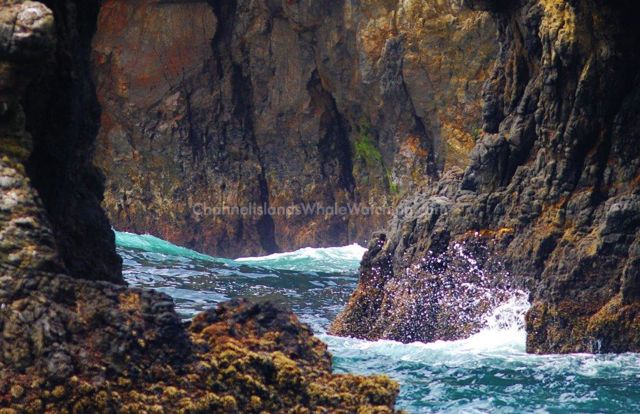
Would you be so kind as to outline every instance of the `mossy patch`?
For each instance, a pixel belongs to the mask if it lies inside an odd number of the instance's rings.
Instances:
[[[392,194],[399,194],[399,187],[397,183],[393,181],[393,179],[391,173],[388,169],[384,169],[386,170],[386,177],[389,190]]]
[[[365,120],[361,120],[357,128],[357,135],[354,142],[354,159],[363,162],[368,173],[362,178],[366,184],[370,184],[370,176],[378,174],[385,183],[390,193],[395,194],[399,194],[399,187],[397,183],[393,181],[392,173],[385,164],[382,154],[373,137],[374,135],[371,124]]]
[[[378,165],[383,164],[383,158],[381,153],[374,141],[372,137],[372,129],[370,124],[366,121],[361,121],[361,124],[357,127],[358,134],[355,140],[354,147],[354,154],[355,158],[364,161],[369,168],[378,166]]]

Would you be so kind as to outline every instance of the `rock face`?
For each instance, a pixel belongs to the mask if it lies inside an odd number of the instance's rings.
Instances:
[[[477,329],[486,301],[472,302],[464,291],[445,301],[431,291],[413,287],[430,283],[450,284],[452,268],[456,287],[470,277],[468,272],[458,272],[460,256],[478,278],[474,285],[499,292],[510,285],[529,289],[532,307],[527,316],[527,351],[539,353],[640,351],[640,313],[638,267],[638,241],[640,237],[640,150],[637,145],[640,118],[636,110],[640,97],[637,47],[640,31],[632,20],[639,10],[634,2],[528,0],[515,2],[468,1],[472,7],[492,10],[499,28],[500,48],[493,72],[484,89],[484,124],[482,138],[471,153],[471,164],[462,172],[450,171],[430,190],[404,201],[407,211],[399,213],[384,240],[370,250],[363,264],[361,281],[349,304],[333,326],[334,332],[371,338],[386,337],[403,340],[429,340],[467,335],[469,327],[463,324],[452,334],[440,322],[452,312],[441,302],[465,311]],[[424,307],[407,309],[411,301]],[[408,335],[401,328],[411,325]],[[398,288],[409,283],[410,290]]]
[[[0,183],[3,193],[0,221],[2,225],[0,247],[1,262],[17,266],[69,272],[73,276],[122,283],[121,260],[115,253],[114,235],[100,205],[103,187],[103,176],[89,163],[93,142],[97,127],[97,103],[90,78],[87,51],[90,45],[91,24],[53,35],[53,14],[40,3],[4,1],[0,21],[2,28],[2,59],[0,91],[0,114],[2,125],[0,146],[4,179]],[[96,2],[87,1],[78,6],[74,13],[87,22],[95,21]],[[58,3],[52,2],[49,7],[57,12]],[[56,61],[65,61],[65,65],[55,65]],[[59,47],[54,48],[55,36]],[[68,16],[61,13],[61,20]]]
[[[99,205],[103,184],[91,161],[98,112],[89,71],[90,40],[94,30],[100,1],[50,0],[47,4],[31,1],[0,1],[0,413],[72,412],[77,413],[163,413],[356,412],[392,413],[399,387],[386,378],[331,374],[331,358],[325,346],[291,313],[267,303],[232,302],[198,316],[192,323],[182,323],[169,296],[155,292],[125,287],[111,229]]]
[[[308,246],[331,246],[362,242],[391,218],[387,209],[401,196],[431,182],[443,166],[465,166],[481,126],[481,89],[496,53],[495,26],[488,13],[462,9],[458,1],[342,1],[324,2],[259,1],[163,2],[147,0],[107,0],[102,7],[94,44],[94,70],[103,111],[96,160],[108,177],[104,206],[117,229],[153,234],[200,251],[223,256],[255,255]],[[353,207],[344,214],[322,211],[300,212],[299,205]],[[354,205],[380,208],[370,214],[354,211]]]

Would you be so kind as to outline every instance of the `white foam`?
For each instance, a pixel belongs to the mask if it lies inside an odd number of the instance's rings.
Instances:
[[[367,249],[357,244],[353,244],[348,246],[324,248],[315,248],[307,247],[291,252],[277,253],[265,256],[251,257],[244,257],[236,259],[236,261],[241,262],[266,261],[270,261],[286,259],[305,259],[303,258],[320,259],[330,257],[337,259],[350,260],[361,260]]]
[[[267,267],[271,269],[288,270],[310,273],[316,272],[341,273],[353,273],[357,271],[359,264],[366,249],[356,244],[347,246],[326,248],[312,248],[308,247],[291,252],[271,254],[271,255],[259,257],[247,257],[236,259],[236,263]]]
[[[327,335],[322,337],[335,349],[340,349],[340,354],[351,351],[357,353],[365,351],[384,357],[400,360],[433,363],[461,362],[475,359],[479,355],[500,357],[516,354],[524,354],[525,350],[526,337],[524,316],[529,307],[526,293],[518,291],[507,302],[497,308],[486,317],[486,327],[476,334],[468,338],[454,341],[438,341],[431,343],[416,342],[407,344],[388,340],[368,341],[349,338],[340,338]]]
[[[453,342],[460,351],[477,352],[484,352],[488,351],[493,352],[500,350],[524,350],[526,342],[525,319],[525,315],[530,306],[526,292],[518,291],[505,303],[497,307],[494,311],[487,315],[485,321],[486,327],[476,334],[466,339]]]

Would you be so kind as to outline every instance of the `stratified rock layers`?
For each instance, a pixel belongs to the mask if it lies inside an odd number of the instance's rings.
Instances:
[[[496,53],[495,26],[487,13],[462,9],[456,1],[382,1],[332,2],[250,1],[174,2],[107,0],[102,7],[94,47],[94,69],[103,111],[96,158],[108,179],[104,205],[116,229],[153,234],[200,251],[223,256],[253,255],[308,246],[333,246],[366,241],[372,231],[385,226],[390,217],[386,209],[403,195],[429,183],[443,166],[465,166],[481,126],[481,89]],[[283,208],[302,204],[322,206],[362,206],[382,208],[373,214],[297,213]],[[223,208],[253,208],[254,214],[239,212],[216,215]],[[255,214],[266,206],[275,214]]]
[[[470,276],[461,277],[459,258],[483,282],[472,282],[481,288],[502,289],[513,285],[530,289],[532,306],[527,316],[527,351],[540,353],[640,351],[640,284],[638,263],[640,214],[640,161],[638,104],[640,99],[638,40],[640,31],[632,19],[639,14],[634,2],[528,0],[515,2],[469,1],[471,6],[493,10],[499,28],[500,50],[491,78],[484,88],[484,124],[482,138],[471,154],[471,162],[464,172],[450,171],[424,194],[407,199],[403,204],[413,209],[396,216],[387,238],[368,252],[357,291],[333,328],[336,333],[372,338],[387,337],[402,340],[430,340],[468,335],[468,325],[449,333],[440,321],[446,320],[452,306],[472,319],[484,309],[463,291],[441,301],[443,290],[423,289],[419,284],[452,286],[460,291]],[[471,331],[479,329],[480,322],[476,317]],[[417,313],[410,303],[421,305]]]
[[[125,287],[112,231],[99,204],[102,193],[102,180],[91,162],[98,113],[89,70],[90,45],[100,1],[51,0],[45,4],[32,1],[0,1],[0,413],[264,413],[353,412],[392,413],[399,386],[386,378],[331,374],[331,358],[325,345],[290,312],[267,303],[231,302],[197,316],[191,323],[183,323],[175,311],[172,299],[161,293]]]

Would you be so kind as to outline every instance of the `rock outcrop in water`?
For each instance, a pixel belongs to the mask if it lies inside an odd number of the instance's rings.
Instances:
[[[333,332],[369,338],[389,337],[401,340],[427,340],[464,336],[479,327],[477,317],[490,304],[467,293],[469,278],[474,286],[500,291],[513,285],[530,289],[532,306],[527,316],[527,350],[540,353],[640,351],[640,282],[639,273],[640,207],[640,162],[639,131],[640,77],[638,72],[640,31],[633,20],[639,11],[635,1],[567,1],[525,0],[513,2],[469,1],[469,6],[493,11],[499,30],[500,50],[490,79],[484,87],[483,135],[471,154],[471,164],[463,171],[449,170],[438,183],[423,194],[405,200],[403,206],[412,208],[397,215],[385,239],[370,249],[363,263],[361,281],[347,308],[334,325]],[[463,324],[452,333],[447,322],[453,310],[473,325]],[[460,257],[471,272],[459,272]]]
[[[460,8],[459,1],[250,1],[240,0],[197,2],[137,0],[105,0],[94,44],[94,66],[103,113],[96,160],[107,176],[105,207],[116,229],[150,234],[217,256],[256,255],[311,246],[322,247],[364,242],[372,231],[385,226],[390,217],[386,211],[370,214],[283,213],[282,208],[300,205],[390,207],[401,196],[429,183],[443,165],[465,166],[481,125],[481,89],[496,53],[495,26],[487,13]],[[216,207],[272,207],[272,215],[228,213],[216,216]]]
[[[363,412],[390,413],[399,387],[386,378],[331,374],[331,359],[326,347],[291,313],[272,305],[236,301],[199,315],[190,324],[180,321],[170,297],[160,293],[125,287],[112,231],[99,203],[102,195],[102,178],[91,163],[98,111],[89,70],[90,45],[100,2],[87,0],[5,1],[0,4],[0,413],[72,412],[77,413],[138,413]]]

